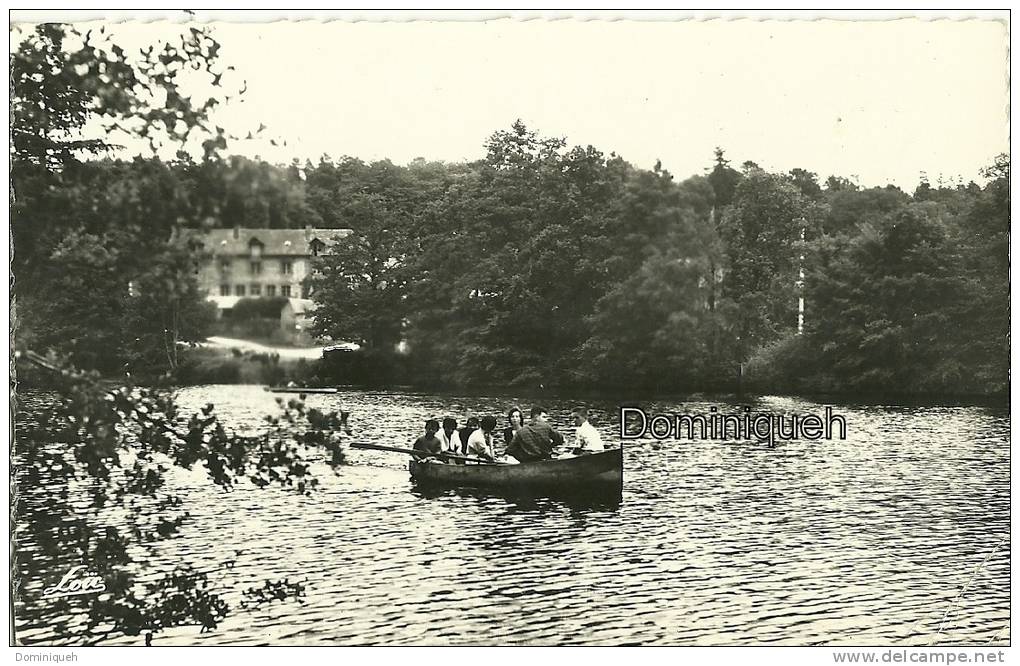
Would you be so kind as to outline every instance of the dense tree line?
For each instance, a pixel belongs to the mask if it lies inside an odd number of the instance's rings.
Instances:
[[[719,149],[705,174],[679,180],[660,165],[643,171],[618,156],[537,134],[519,122],[490,136],[480,160],[469,163],[363,161],[347,157],[280,166],[242,157],[221,157],[222,129],[208,128],[207,155],[199,162],[182,152],[175,161],[99,159],[103,146],[51,140],[53,118],[31,113],[41,63],[52,63],[58,34],[43,33],[15,56],[15,100],[25,97],[24,113],[15,113],[13,225],[16,286],[24,340],[71,354],[79,364],[109,372],[175,370],[180,342],[202,338],[211,320],[192,277],[201,252],[175,237],[174,229],[218,226],[351,228],[355,232],[323,259],[311,285],[319,306],[315,331],[322,336],[359,342],[384,368],[399,364],[398,380],[449,384],[578,385],[676,390],[728,389],[980,393],[1005,391],[1008,373],[1008,158],[989,166],[986,185],[933,186],[925,181],[911,194],[892,186],[864,188],[835,175],[822,182],[806,168],[771,174],[749,160],[736,170]],[[76,82],[73,71],[49,85],[96,94],[89,73]],[[804,335],[796,335],[799,295],[807,302]],[[398,342],[405,341],[410,355],[394,356]],[[149,113],[147,122],[170,124],[158,114]],[[67,111],[64,124],[74,127],[78,117]]]
[[[15,272],[27,338],[72,354],[80,364],[110,372],[125,368],[173,369],[173,340],[200,339],[210,320],[191,275],[199,250],[170,240],[179,226],[349,227],[355,232],[322,261],[312,287],[321,306],[315,330],[334,339],[359,341],[384,364],[402,339],[410,346],[401,380],[452,384],[568,384],[679,390],[754,388],[762,390],[980,393],[1005,391],[1008,345],[1008,162],[1004,157],[988,169],[986,186],[922,187],[910,195],[894,187],[860,188],[840,177],[820,184],[811,172],[767,173],[751,163],[734,170],[720,153],[708,175],[678,180],[663,168],[639,170],[618,157],[544,138],[519,124],[491,136],[483,159],[471,164],[363,162],[352,157],[279,167],[240,157],[206,161],[96,160],[71,163],[58,171],[16,163],[14,208]],[[799,269],[805,270],[806,333],[796,336]]]
[[[308,166],[309,199],[327,201],[320,187],[342,194],[337,223],[354,228],[355,235],[322,264],[313,292],[324,307],[317,322],[319,334],[357,340],[384,356],[401,338],[409,344],[413,379],[451,384],[576,385],[676,390],[753,388],[768,391],[845,391],[948,394],[1004,393],[1008,379],[1008,159],[1003,155],[986,171],[987,185],[932,186],[923,182],[912,195],[893,186],[864,188],[834,175],[823,184],[807,169],[769,174],[751,161],[734,170],[720,150],[708,174],[679,181],[658,165],[651,171],[636,169],[619,157],[541,137],[519,123],[490,137],[483,160],[466,165],[414,164],[404,168],[346,162],[346,180],[330,161]],[[797,335],[798,296],[806,302],[804,335]],[[799,271],[806,273],[802,292],[798,288]]]

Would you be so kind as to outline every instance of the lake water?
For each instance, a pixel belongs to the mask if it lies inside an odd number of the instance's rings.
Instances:
[[[178,534],[146,554],[146,575],[164,575],[181,563],[212,571],[224,560],[236,560],[233,568],[217,572],[212,581],[234,610],[212,633],[184,627],[156,636],[154,644],[468,644],[897,645],[1009,644],[1010,463],[1008,410],[977,407],[905,407],[832,404],[849,422],[848,441],[796,441],[776,444],[638,440],[625,443],[625,486],[620,502],[504,497],[475,492],[420,493],[410,485],[404,455],[352,449],[345,468],[315,468],[321,487],[311,496],[244,486],[228,493],[205,482],[203,472],[174,471],[169,478],[192,512]],[[307,398],[310,407],[350,409],[356,440],[408,446],[428,417],[502,414],[521,397],[350,391]],[[38,593],[61,578],[66,565],[23,529],[27,521],[45,521],[47,487],[23,488],[18,530],[30,561],[22,566],[22,599],[16,607],[18,641],[24,644],[77,644],[85,641],[74,603],[56,608]],[[277,409],[273,396],[255,386],[206,386],[181,390],[178,401],[192,410],[212,401],[222,417],[236,429],[257,429],[261,417]],[[240,590],[282,577],[305,584],[305,598],[239,609]],[[608,443],[619,444],[617,402],[590,401],[594,422]],[[827,405],[789,398],[762,398],[750,404],[755,411],[821,413]],[[647,411],[735,409],[717,402],[644,401]],[[544,399],[556,427],[568,432],[570,400]],[[139,637],[112,636],[104,644],[140,644]]]

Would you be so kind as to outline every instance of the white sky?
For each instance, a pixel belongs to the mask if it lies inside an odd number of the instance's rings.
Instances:
[[[565,136],[570,144],[593,145],[607,154],[614,151],[639,167],[650,168],[658,158],[678,179],[704,172],[713,160],[713,148],[719,144],[736,167],[748,158],[773,171],[804,167],[820,175],[857,176],[863,185],[894,183],[912,192],[923,170],[934,183],[939,177],[971,179],[999,153],[1008,151],[1008,46],[1006,25],[992,21],[595,21],[496,20],[483,22],[295,22],[214,24],[224,65],[233,65],[248,84],[244,100],[221,109],[216,122],[241,135],[263,122],[268,128],[262,140],[232,142],[228,151],[277,161],[347,155],[405,163],[415,158],[456,161],[481,158],[485,137],[520,118],[544,135]],[[181,30],[180,23],[121,23],[108,26],[117,42],[137,47]],[[268,136],[287,142],[285,146],[270,146]]]

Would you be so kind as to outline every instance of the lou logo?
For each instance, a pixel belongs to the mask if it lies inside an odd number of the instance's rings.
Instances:
[[[100,576],[87,572],[85,565],[78,565],[70,569],[56,585],[44,589],[42,597],[49,598],[102,593],[106,588],[106,584]]]

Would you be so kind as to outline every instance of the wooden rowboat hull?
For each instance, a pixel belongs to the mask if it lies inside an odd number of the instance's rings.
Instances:
[[[601,489],[618,490],[622,488],[623,476],[623,462],[622,449],[612,449],[607,451],[570,458],[548,460],[518,464],[494,465],[461,465],[411,461],[409,465],[410,474],[416,483],[463,487],[480,487],[519,490]]]

